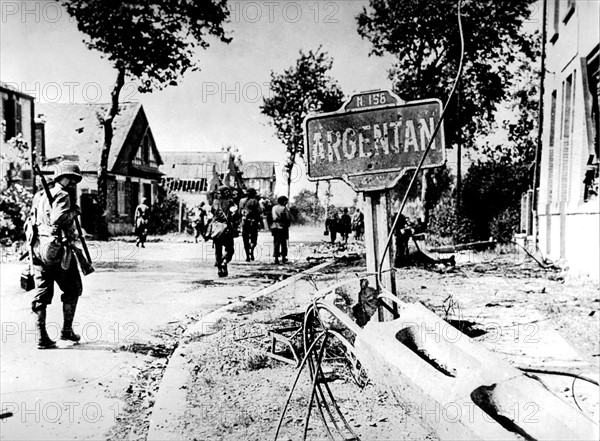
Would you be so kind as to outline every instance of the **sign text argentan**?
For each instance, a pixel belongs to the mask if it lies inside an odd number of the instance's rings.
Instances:
[[[382,173],[395,173],[399,175],[412,168],[416,168],[432,136],[441,114],[441,101],[434,99],[375,107],[359,108],[349,112],[337,112],[306,117],[305,123],[305,146],[309,180],[333,179]],[[435,167],[443,165],[445,158],[443,126],[437,134],[424,163],[425,168]]]

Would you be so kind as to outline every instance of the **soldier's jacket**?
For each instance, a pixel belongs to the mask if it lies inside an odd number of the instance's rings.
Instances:
[[[37,193],[33,200],[34,236],[32,245],[35,257],[47,265],[54,265],[64,260],[66,265],[70,253],[67,244],[72,244],[77,238],[77,231],[74,221],[80,212],[79,208],[71,199],[68,193],[61,185],[57,184],[49,191],[54,199],[51,206],[44,192]]]
[[[58,183],[49,191],[54,199],[51,206],[45,193],[36,195],[37,201],[35,199],[33,205],[36,211],[35,216],[35,222],[39,236],[53,236],[62,237],[63,233],[70,240],[75,240],[77,237],[76,229],[74,221],[80,212],[79,207],[72,201],[68,192]]]
[[[254,198],[249,198],[245,197],[240,202],[240,210],[242,225],[242,227],[258,227],[258,226],[262,219],[261,216],[261,210],[259,202]]]
[[[271,228],[274,229],[289,229],[291,222],[291,215],[287,207],[279,204],[274,206],[272,210],[273,222]]]

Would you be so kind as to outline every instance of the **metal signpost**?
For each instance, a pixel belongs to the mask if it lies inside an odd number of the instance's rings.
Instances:
[[[308,176],[310,181],[340,179],[363,194],[367,205],[365,212],[365,238],[367,257],[367,271],[374,274],[379,271],[378,262],[385,247],[392,219],[389,189],[393,188],[406,171],[416,169],[440,119],[443,104],[436,99],[405,102],[392,92],[385,90],[379,90],[355,94],[336,112],[306,116],[304,123],[304,139]],[[443,127],[441,127],[423,164],[423,168],[439,167],[445,163],[445,148]],[[392,271],[395,251],[392,243],[381,265],[381,284],[391,292],[396,293],[394,278]],[[388,317],[380,307],[379,320],[383,321]],[[388,305],[388,309],[395,307]]]

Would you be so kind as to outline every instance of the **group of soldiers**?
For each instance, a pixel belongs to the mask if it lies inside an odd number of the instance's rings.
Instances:
[[[273,237],[274,257],[276,264],[287,263],[289,231],[291,216],[287,206],[288,200],[287,196],[280,196],[277,200],[277,204],[272,206],[267,199],[259,198],[254,188],[248,188],[242,198],[237,197],[240,191],[234,191],[226,186],[219,187],[209,210],[205,208],[206,204],[202,202],[194,209],[192,223],[194,230],[195,241],[202,237],[206,240],[212,240],[215,250],[215,265],[218,269],[218,277],[228,277],[228,269],[227,264],[232,260],[234,253],[234,239],[241,234],[243,242],[246,262],[254,261],[259,231],[264,228],[263,217],[264,213]]]
[[[331,244],[335,243],[339,232],[343,244],[347,244],[351,232],[354,232],[354,236],[355,240],[363,240],[365,224],[364,223],[364,214],[357,207],[351,217],[347,207],[342,210],[340,215],[335,207],[329,207],[325,223],[325,235],[329,236]]]
[[[52,302],[55,282],[62,291],[63,314],[64,318],[61,339],[78,343],[81,337],[74,332],[72,326],[79,297],[82,293],[82,282],[77,263],[77,248],[74,244],[78,237],[77,218],[82,213],[77,203],[76,185],[83,179],[78,164],[65,164],[53,180],[53,187],[37,194],[33,200],[28,239],[34,283],[34,296],[31,309],[37,316],[37,326],[39,334],[38,347],[44,349],[56,347],[56,342],[50,339],[46,330],[46,308]],[[286,196],[280,196],[274,206],[265,198],[259,198],[255,189],[249,187],[242,196],[237,188],[235,193],[228,186],[219,186],[209,209],[203,201],[195,210],[194,225],[196,242],[199,237],[212,241],[215,249],[215,264],[220,278],[228,276],[228,264],[234,256],[234,239],[241,234],[247,263],[254,260],[259,230],[264,228],[263,215],[273,236],[274,264],[287,263],[289,232],[291,217]],[[333,212],[327,222],[327,228],[331,235],[334,242],[338,231],[346,242],[351,230],[357,239],[361,239],[364,229],[364,217],[358,208],[351,218],[346,208],[340,216]],[[134,228],[137,237],[136,246],[143,247],[147,236],[150,208],[145,197],[135,209]]]

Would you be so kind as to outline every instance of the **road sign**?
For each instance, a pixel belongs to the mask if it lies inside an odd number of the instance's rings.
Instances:
[[[405,103],[396,95],[388,91],[373,91],[354,95],[336,112],[308,116],[304,121],[305,147],[309,180],[343,179],[357,191],[374,191],[393,187],[400,178],[407,170],[416,168],[440,118],[442,106],[438,99],[421,100]],[[438,132],[425,161],[423,167],[428,168],[442,166],[445,161],[445,150],[443,126]]]

